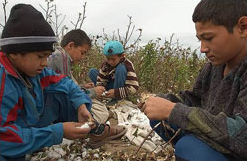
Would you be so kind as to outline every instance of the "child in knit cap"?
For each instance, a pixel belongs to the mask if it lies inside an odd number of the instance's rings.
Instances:
[[[0,42],[2,52],[0,52],[0,161],[11,160],[25,160],[25,155],[33,152],[39,150],[44,147],[48,147],[62,142],[63,138],[70,139],[84,139],[89,133],[91,138],[93,148],[101,146],[107,140],[118,138],[125,134],[126,130],[120,126],[112,127],[108,125],[97,123],[97,121],[91,126],[87,128],[77,128],[90,120],[95,121],[90,113],[91,105],[91,100],[70,78],[63,75],[57,74],[52,70],[46,68],[47,64],[47,59],[54,50],[54,45],[56,38],[51,26],[47,23],[41,13],[30,5],[24,4],[18,4],[13,7],[8,20],[3,30]]]

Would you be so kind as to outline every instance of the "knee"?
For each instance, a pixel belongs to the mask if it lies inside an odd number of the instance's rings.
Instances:
[[[186,135],[186,136],[183,137],[179,140],[178,141],[175,145],[175,155],[181,157],[182,157],[188,153],[189,153],[193,152],[191,150],[193,146],[192,144],[191,146],[191,140],[192,142],[191,138],[192,140],[191,136]]]
[[[116,68],[116,73],[127,73],[127,70],[125,65],[121,64],[119,64]]]
[[[155,120],[150,120],[150,125],[152,128],[160,122],[161,121]]]
[[[8,161],[5,159],[6,158],[0,155],[0,161]]]
[[[208,145],[196,137],[192,135],[186,135],[179,139],[178,141],[175,145],[175,156],[186,160],[193,161],[209,161],[207,160],[214,161],[225,161],[227,160],[222,153],[216,151]]]

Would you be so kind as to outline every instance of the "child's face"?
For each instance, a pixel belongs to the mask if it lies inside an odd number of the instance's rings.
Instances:
[[[247,49],[243,46],[246,45],[245,41],[246,40],[241,37],[241,33],[238,31],[240,31],[237,25],[233,28],[233,33],[229,33],[227,29],[223,26],[217,26],[213,24],[210,22],[203,23],[197,22],[196,24],[195,22],[196,33],[198,38],[201,42],[201,52],[206,54],[207,58],[215,65],[219,65],[224,64],[234,66],[239,63],[239,59],[243,58],[242,57],[241,55],[245,54],[245,49]]]
[[[123,56],[123,53],[122,56],[116,55],[112,55],[106,56],[107,62],[113,67],[117,66]]]
[[[31,77],[35,76],[41,73],[43,69],[47,66],[47,59],[52,52],[50,51],[42,51],[40,52],[31,52],[24,54],[16,53],[18,54],[10,54],[10,57],[14,66],[20,71]]]
[[[84,59],[86,55],[87,52],[89,51],[90,47],[89,45],[85,44],[84,45],[75,47],[76,46],[72,45],[71,46],[67,52],[69,53],[73,61],[73,63],[78,63]]]

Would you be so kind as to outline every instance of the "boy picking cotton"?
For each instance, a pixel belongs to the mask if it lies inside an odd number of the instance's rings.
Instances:
[[[180,101],[175,95],[169,94],[162,97],[150,97],[141,109],[151,121],[151,126],[155,126],[161,120],[166,120],[170,125],[182,129],[183,133],[174,140],[176,160],[201,161],[226,161],[231,160],[235,161],[247,159],[247,99],[247,0],[201,0],[195,9],[193,15],[196,31],[196,35],[201,42],[201,52],[204,53],[210,62],[205,65],[201,71],[191,91],[182,91],[180,94]],[[164,140],[168,140],[161,125],[155,130]]]
[[[109,41],[104,45],[103,52],[107,60],[103,62],[100,69],[99,70],[95,69],[91,69],[89,72],[89,76],[92,81],[93,81],[95,85],[99,86],[103,86],[106,88],[106,92],[105,96],[113,99],[108,103],[108,105],[112,105],[118,101],[119,100],[127,97],[130,95],[134,94],[138,89],[139,85],[133,64],[130,60],[125,57],[125,52],[122,44],[118,41]]]
[[[90,110],[91,106],[91,101],[87,95],[69,78],[64,75],[57,74],[52,70],[47,69],[47,58],[51,55],[56,39],[55,35],[51,27],[45,20],[42,14],[30,5],[24,4],[19,4],[14,6],[11,10],[9,18],[3,30],[0,42],[2,51],[0,54],[0,160],[25,160],[25,155],[33,152],[39,150],[44,147],[48,147],[62,142],[63,138],[72,139],[85,138],[89,133],[93,142],[97,142],[97,146],[102,145],[107,140],[116,138],[122,136],[126,131],[122,126],[112,127],[107,125],[96,123],[89,128],[77,128],[89,120],[93,120]]]
[[[68,76],[73,79],[76,84],[78,84],[76,80],[73,76],[71,70],[72,65],[78,64],[80,62],[84,59],[91,47],[91,41],[87,34],[82,30],[78,29],[75,29],[70,31],[64,35],[61,41],[60,46],[57,46],[56,49],[48,59],[48,67],[51,68],[58,73]],[[89,95],[89,97],[92,99],[93,103],[91,110],[96,120],[101,123],[105,123],[108,119],[109,115],[107,108],[102,104],[98,101],[92,98],[100,97],[105,90],[106,89],[102,86],[94,87],[94,85],[92,82],[80,87]]]

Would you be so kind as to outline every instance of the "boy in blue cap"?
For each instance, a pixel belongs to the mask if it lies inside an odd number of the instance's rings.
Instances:
[[[23,4],[19,4],[14,6],[11,10],[9,18],[3,30],[0,42],[2,52],[0,52],[0,161],[11,160],[25,160],[25,155],[33,152],[39,150],[44,147],[48,147],[62,142],[63,138],[71,139],[84,138],[90,133],[94,147],[102,145],[107,140],[113,139],[122,136],[127,131],[122,127],[111,127],[107,125],[98,124],[97,122],[88,128],[77,128],[84,123],[90,120],[94,121],[90,112],[91,105],[91,101],[87,95],[69,78],[64,75],[57,74],[52,70],[47,69],[47,59],[54,49],[54,45],[56,38],[51,26],[45,20],[42,14],[30,5]]]
[[[104,45],[103,52],[107,60],[103,62],[99,71],[96,69],[92,69],[89,71],[89,75],[90,79],[94,82],[95,85],[100,86],[104,86],[106,89],[106,97],[112,98],[112,100],[107,104],[111,106],[114,102],[115,104],[117,99],[118,100],[122,99],[130,95],[135,93],[138,89],[139,85],[133,64],[130,60],[125,57],[125,52],[122,44],[118,41],[109,41]]]
[[[155,126],[161,120],[166,120],[169,124],[182,129],[183,133],[174,140],[176,160],[189,161],[235,161],[247,159],[247,0],[201,0],[195,9],[193,15],[196,31],[196,35],[201,42],[201,52],[204,53],[210,62],[205,65],[201,71],[191,91],[181,91],[179,100],[175,95],[169,94],[162,97],[149,97],[141,109],[151,121],[151,126]],[[163,129],[162,124],[155,130],[164,140],[168,140]]]

